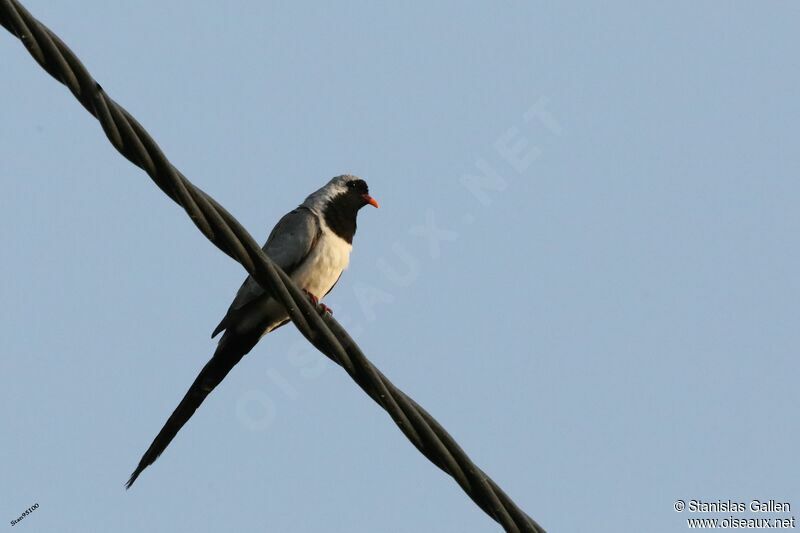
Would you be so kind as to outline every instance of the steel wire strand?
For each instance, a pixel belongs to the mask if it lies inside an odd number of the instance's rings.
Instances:
[[[242,265],[257,282],[281,301],[298,330],[320,351],[343,368],[360,387],[379,405],[389,413],[396,424],[417,449],[438,467],[450,475],[479,507],[508,531],[543,532],[542,528],[516,505],[494,481],[475,465],[457,443],[431,415],[387,379],[367,358],[342,326],[329,315],[322,315],[285,273],[270,260],[252,237],[233,216],[207,194],[195,186],[172,165],[146,130],[123,108],[107,95],[71,50],[50,30],[36,19],[16,0],[0,0],[0,24],[20,39],[34,58],[49,74],[67,87],[79,101],[101,124],[110,142],[123,156],[146,172],[160,189],[185,210],[193,222],[214,245]]]

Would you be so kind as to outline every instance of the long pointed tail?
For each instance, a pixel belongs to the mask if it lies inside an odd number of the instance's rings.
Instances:
[[[245,338],[233,334],[226,331],[219,343],[214,355],[203,368],[180,403],[171,415],[148,449],[144,454],[126,484],[126,489],[130,488],[144,469],[153,463],[167,447],[180,430],[210,393],[224,378],[229,372],[252,348],[258,340],[258,336],[249,336]]]

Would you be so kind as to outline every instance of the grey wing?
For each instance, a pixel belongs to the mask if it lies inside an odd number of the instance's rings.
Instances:
[[[315,244],[321,232],[321,227],[316,214],[306,208],[301,206],[282,217],[270,234],[265,244],[262,248],[268,257],[288,274],[291,275],[295,268],[301,264]],[[265,293],[261,286],[249,275],[238,291],[225,316],[212,333],[212,338],[234,323],[238,314],[249,304],[261,298]]]

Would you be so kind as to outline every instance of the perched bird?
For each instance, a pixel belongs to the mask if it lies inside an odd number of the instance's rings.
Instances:
[[[353,175],[342,175],[334,178],[321,188],[307,197],[301,205],[284,216],[272,230],[263,249],[273,262],[282,268],[315,304],[333,288],[348,264],[359,210],[366,205],[378,206],[377,201],[371,197],[365,181]],[[287,323],[290,319],[283,306],[264,290],[252,277],[248,277],[242,285],[224,317],[212,333],[212,338],[224,331],[213,356],[201,371],[188,391],[143,456],[127,483],[125,488],[130,488],[142,471],[156,460],[204,400],[238,362],[252,349],[262,336]]]

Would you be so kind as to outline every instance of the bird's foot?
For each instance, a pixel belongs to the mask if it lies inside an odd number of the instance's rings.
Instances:
[[[303,291],[306,295],[313,305],[322,311],[322,313],[326,313],[332,316],[333,314],[333,310],[323,303],[320,302],[319,298],[304,288]]]

